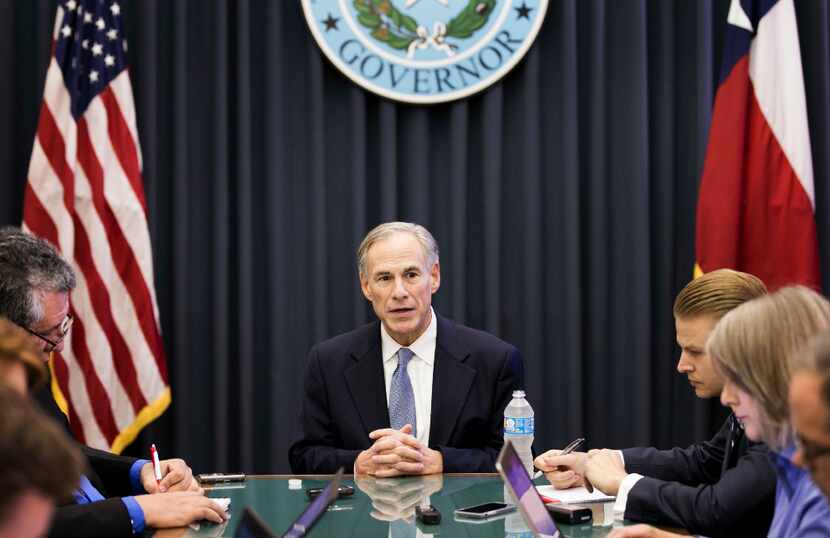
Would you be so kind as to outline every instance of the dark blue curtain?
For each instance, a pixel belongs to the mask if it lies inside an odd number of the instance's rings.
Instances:
[[[526,388],[537,415],[537,448],[558,447],[580,433],[595,447],[653,443],[663,447],[703,439],[716,427],[717,404],[696,401],[686,382],[674,369],[677,356],[671,312],[673,297],[690,278],[694,254],[694,216],[728,0],[690,2],[553,0],[538,40],[521,64],[498,84],[467,100],[431,107],[405,106],[381,99],[351,84],[324,59],[310,36],[297,1],[145,0],[125,5],[163,330],[172,378],[173,405],[164,418],[149,427],[139,444],[151,439],[191,462],[197,471],[287,472],[286,452],[297,425],[301,376],[306,352],[313,343],[364,323],[372,316],[359,291],[353,253],[364,232],[379,222],[394,219],[417,221],[431,229],[441,245],[443,280],[434,304],[440,313],[518,344],[526,357]],[[23,190],[48,58],[55,3],[49,0],[0,3],[0,152],[0,223],[20,223]],[[830,17],[825,1],[797,1],[813,152],[823,267],[828,266],[828,121],[830,117]]]

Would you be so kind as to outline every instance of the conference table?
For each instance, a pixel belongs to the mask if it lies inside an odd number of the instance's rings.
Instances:
[[[454,517],[455,509],[492,501],[503,501],[507,493],[498,474],[447,474],[421,477],[409,477],[386,479],[344,477],[343,483],[356,487],[354,495],[337,499],[309,533],[310,537],[411,538],[423,537],[474,538],[528,538],[532,537],[519,512],[480,522]],[[223,526],[203,522],[196,531],[192,528],[156,531],[153,538],[194,537],[204,536],[232,537],[244,509],[250,507],[280,536],[309,504],[305,489],[325,486],[331,477],[318,476],[258,475],[247,477],[244,482],[225,484],[210,489],[207,494],[211,497],[226,497],[231,499],[230,518]],[[605,537],[613,527],[632,523],[613,520],[613,503],[592,503],[593,523],[573,526],[559,524],[563,537]],[[426,499],[442,513],[440,525],[424,525],[414,519],[414,508]],[[545,483],[544,478],[539,478],[537,485]]]

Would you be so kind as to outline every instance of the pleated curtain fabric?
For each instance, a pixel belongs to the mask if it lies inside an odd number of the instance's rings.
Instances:
[[[517,344],[525,358],[525,389],[536,414],[536,447],[543,450],[585,436],[591,447],[655,444],[665,447],[706,439],[718,425],[719,404],[697,400],[675,367],[678,356],[671,310],[674,295],[689,281],[694,261],[694,216],[729,0],[689,2],[586,0],[552,1],[538,39],[523,61],[498,84],[464,101],[427,107],[400,105],[368,93],[345,79],[322,57],[305,24],[298,1],[146,0],[124,3],[160,314],[174,403],[138,442],[146,448],[150,437],[169,454],[185,457],[196,471],[288,472],[286,451],[297,431],[304,359],[313,344],[375,318],[359,287],[353,254],[366,231],[379,222],[396,219],[420,222],[433,232],[441,249],[442,286],[434,298],[436,312]],[[51,0],[0,3],[0,70],[12,75],[0,90],[0,223],[20,223],[25,177],[49,53],[54,4]],[[827,148],[830,119],[830,16],[825,2],[796,2],[812,147]],[[829,267],[828,154],[814,153],[817,227],[823,268]]]

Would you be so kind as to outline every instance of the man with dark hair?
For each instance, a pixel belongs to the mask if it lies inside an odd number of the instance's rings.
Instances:
[[[82,455],[71,444],[59,427],[39,412],[24,395],[9,387],[0,385],[0,492],[0,538],[35,538],[45,535],[54,510],[54,505],[71,497],[79,483]]]
[[[502,415],[514,389],[521,388],[523,363],[517,348],[491,335],[459,324],[435,314],[431,306],[432,296],[440,287],[439,253],[435,239],[422,225],[390,221],[370,230],[357,251],[359,281],[364,294],[379,320],[321,343],[311,350],[306,372],[301,420],[303,435],[289,450],[290,466],[295,473],[332,473],[342,466],[358,475],[391,476],[459,472],[494,472],[494,463],[502,443]]]
[[[226,519],[226,514],[220,506],[206,497],[183,459],[162,460],[163,481],[157,485],[150,461],[124,457],[83,446],[82,450],[88,463],[78,489],[56,509],[50,537],[73,538],[115,537],[142,533],[145,527],[179,527],[204,518],[219,523]],[[52,245],[17,228],[0,228],[0,314],[27,331],[30,344],[46,354],[63,350],[64,340],[72,326],[69,295],[76,284],[74,272]],[[34,394],[44,411],[70,431],[66,417],[58,407],[47,386]]]
[[[73,269],[48,242],[13,227],[0,228],[0,314],[40,339],[41,346],[46,353],[63,350],[63,339],[70,327],[72,318],[69,314],[69,293],[77,286]]]
[[[795,463],[808,469],[813,481],[830,501],[830,332],[825,332],[814,339],[807,348],[795,358],[793,375],[789,388],[789,402],[792,426],[795,430],[797,451],[792,459]]]
[[[765,536],[771,522],[775,497],[776,473],[769,460],[766,445],[748,441],[734,415],[730,415],[713,439],[684,449],[658,450],[649,446],[620,450],[598,450],[561,456],[554,450],[536,458],[534,466],[545,471],[548,478],[555,487],[562,489],[582,484],[586,476],[596,488],[617,498],[614,508],[615,514],[629,520],[681,527],[695,534],[710,536]],[[725,382],[706,353],[706,341],[717,323],[726,313],[744,303],[767,293],[765,285],[753,275],[722,268],[706,274],[691,282],[678,294],[674,306],[677,342],[682,351],[676,370],[686,375],[698,398],[719,398]]]

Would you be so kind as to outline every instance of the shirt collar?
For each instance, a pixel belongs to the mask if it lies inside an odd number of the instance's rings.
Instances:
[[[808,472],[791,461],[795,451],[795,446],[793,441],[789,441],[786,446],[779,451],[770,450],[769,456],[776,470],[778,477],[778,483],[786,492],[790,497],[793,493],[802,476]]]
[[[411,345],[407,346],[415,355],[423,360],[431,366],[434,364],[434,354],[437,338],[437,329],[436,316],[433,308],[430,306],[430,322],[426,330]],[[382,322],[380,324],[382,348],[382,355],[384,363],[394,359],[399,349],[403,347],[390,336]]]

